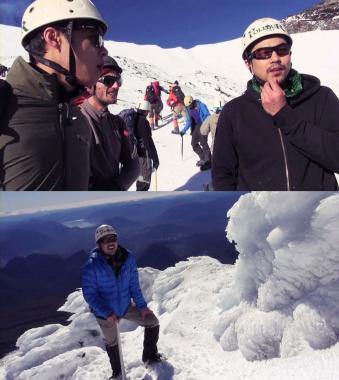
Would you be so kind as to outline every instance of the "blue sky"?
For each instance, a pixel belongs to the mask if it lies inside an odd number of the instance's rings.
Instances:
[[[138,44],[154,44],[164,47],[173,47],[180,46],[189,48],[198,44],[215,43],[240,37],[247,26],[256,18],[265,17],[283,18],[301,11],[320,2],[315,0],[211,0],[207,1],[199,0],[114,0],[95,0],[93,1],[107,21],[110,28],[106,39],[118,41],[131,42]],[[0,0],[0,24],[20,26],[22,15],[30,0]]]

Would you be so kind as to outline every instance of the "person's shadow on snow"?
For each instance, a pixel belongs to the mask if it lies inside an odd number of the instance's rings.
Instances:
[[[192,191],[203,191],[204,189],[204,184],[211,182],[211,170],[209,169],[210,170],[200,171],[195,174],[190,178],[188,180],[185,184],[180,187],[175,189],[175,191],[189,190]]]
[[[151,372],[151,374],[147,374],[141,379],[144,380],[172,380],[174,375],[174,368],[170,363],[165,360],[160,363],[153,366]]]

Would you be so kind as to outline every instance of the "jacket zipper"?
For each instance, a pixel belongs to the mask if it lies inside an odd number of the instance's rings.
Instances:
[[[287,190],[287,191],[291,191],[290,181],[289,174],[289,170],[287,160],[286,150],[285,145],[284,143],[282,134],[280,129],[278,128],[279,135],[282,148],[283,152],[284,163],[286,180]]]

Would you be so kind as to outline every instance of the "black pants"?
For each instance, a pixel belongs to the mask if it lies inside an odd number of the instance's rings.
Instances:
[[[201,134],[200,131],[200,125],[195,125],[195,126],[192,133],[191,145],[193,149],[194,152],[199,156],[200,160],[206,161],[210,161],[211,159],[211,153],[210,149],[208,145],[208,137]]]

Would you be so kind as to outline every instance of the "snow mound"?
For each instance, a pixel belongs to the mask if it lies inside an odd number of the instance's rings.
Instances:
[[[239,349],[247,360],[261,360],[275,357],[296,355],[308,349],[325,349],[337,343],[339,334],[339,317],[338,313],[339,295],[339,195],[319,192],[291,194],[262,192],[248,194],[242,197],[228,213],[230,219],[226,230],[228,239],[236,241],[240,255],[235,265],[235,275],[231,289],[225,293],[219,303],[223,310],[218,332],[221,346],[228,351]]]
[[[154,370],[147,373],[141,361],[143,329],[130,322],[122,320],[119,326],[127,371],[131,379],[171,379],[175,372],[181,379],[194,378],[199,378],[201,370],[194,367],[192,360],[192,340],[197,361],[202,361],[206,354],[205,350],[200,352],[196,349],[201,343],[197,342],[196,336],[198,329],[204,329],[211,345],[216,343],[212,333],[213,318],[206,318],[206,313],[202,311],[202,304],[211,290],[214,295],[208,299],[216,300],[219,290],[229,286],[231,266],[220,264],[217,260],[206,257],[194,257],[162,272],[151,268],[143,268],[139,270],[141,287],[149,305],[159,317],[161,325],[160,350],[170,359]],[[5,359],[6,380],[26,380],[31,379],[40,380],[55,379],[84,380],[102,379],[110,376],[110,368],[101,333],[93,315],[89,311],[87,305],[83,299],[81,289],[68,296],[66,303],[59,310],[73,313],[68,326],[50,325],[28,330],[17,341],[18,350],[9,355]],[[217,308],[209,312],[217,318]],[[172,361],[176,362],[176,370],[172,364]],[[208,375],[207,368],[204,375]]]

